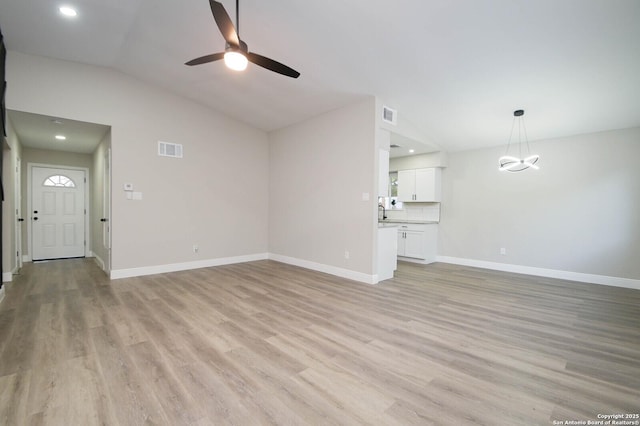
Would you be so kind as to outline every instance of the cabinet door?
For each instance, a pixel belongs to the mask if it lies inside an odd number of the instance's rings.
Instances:
[[[400,201],[414,201],[415,188],[415,170],[402,170],[398,172],[398,197]]]
[[[405,246],[404,231],[399,230],[397,234],[397,255],[400,256],[405,256]]]
[[[415,201],[432,202],[440,202],[440,169],[434,168],[427,168],[425,169],[419,169],[415,170],[415,189],[416,197]]]
[[[424,247],[424,232],[416,231],[404,231],[405,235],[404,242],[405,245],[404,250],[404,256],[409,257],[423,259],[425,258]]]

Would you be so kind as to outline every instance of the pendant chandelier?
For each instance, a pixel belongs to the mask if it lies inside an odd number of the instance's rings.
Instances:
[[[505,155],[499,158],[499,171],[519,172],[531,168],[536,170],[540,168],[536,164],[539,159],[539,155],[535,154],[531,154],[526,132],[523,115],[525,110],[515,110],[511,131]],[[516,147],[512,149],[511,143],[516,123],[518,123],[518,139],[517,156],[515,156]],[[524,138],[524,144],[527,152],[523,154],[523,136]],[[514,151],[511,154],[510,150]]]

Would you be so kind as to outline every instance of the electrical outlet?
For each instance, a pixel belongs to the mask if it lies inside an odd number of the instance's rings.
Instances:
[[[198,253],[199,249],[198,245],[193,245],[193,253]]]
[[[504,248],[500,248],[500,254],[502,255],[506,255],[507,253],[506,248],[502,247]]]
[[[350,254],[349,251],[345,251],[344,255],[345,259],[349,259],[350,258]]]

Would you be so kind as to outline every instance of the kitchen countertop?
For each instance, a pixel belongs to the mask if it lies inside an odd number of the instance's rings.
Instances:
[[[412,220],[390,219],[389,219],[388,219],[381,221],[380,219],[378,222],[379,227],[382,223],[384,225],[391,224],[395,224],[396,226],[400,224],[437,224],[440,222],[436,221]]]
[[[378,228],[396,228],[401,225],[399,223],[383,222],[379,221],[378,224]]]

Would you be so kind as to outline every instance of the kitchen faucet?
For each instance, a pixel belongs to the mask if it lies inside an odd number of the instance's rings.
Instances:
[[[378,206],[380,211],[380,208],[382,208],[383,214],[382,220],[388,219],[387,218],[386,213],[386,210],[383,204],[381,203],[380,202]]]

